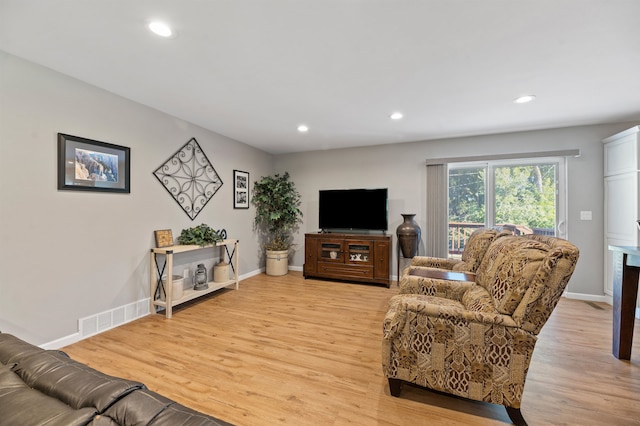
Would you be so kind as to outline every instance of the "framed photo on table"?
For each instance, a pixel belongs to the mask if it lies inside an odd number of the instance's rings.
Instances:
[[[130,193],[130,148],[70,135],[58,133],[58,190],[65,190]]]
[[[166,230],[158,230],[154,231],[156,246],[158,248],[168,247],[173,245],[173,238],[171,228]]]
[[[234,188],[233,189],[234,205],[234,209],[249,209],[249,173],[244,171],[234,170],[233,175]]]

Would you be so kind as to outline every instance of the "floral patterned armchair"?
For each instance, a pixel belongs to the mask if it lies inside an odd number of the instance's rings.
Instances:
[[[470,399],[504,405],[515,424],[526,424],[520,410],[523,390],[537,336],[554,309],[572,274],[579,256],[579,250],[568,241],[558,238],[536,235],[532,236],[509,236],[497,239],[489,246],[476,272],[476,281],[450,281],[406,274],[400,285],[400,293],[390,299],[390,307],[384,320],[382,354],[383,371],[389,382],[391,395],[398,396],[405,382]]]
[[[479,265],[488,247],[495,239],[503,236],[512,235],[510,231],[500,231],[493,229],[483,228],[479,228],[472,233],[466,243],[462,254],[461,259],[451,259],[422,256],[416,256],[412,258],[409,268],[416,267],[435,268],[456,271],[475,272]]]

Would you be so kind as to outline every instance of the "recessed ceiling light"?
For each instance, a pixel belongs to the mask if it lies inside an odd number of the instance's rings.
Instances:
[[[163,22],[159,21],[153,21],[148,24],[148,28],[154,33],[162,37],[166,37],[167,38],[172,36],[173,35],[173,31],[172,30],[168,25]]]
[[[537,97],[534,95],[525,95],[519,97],[514,100],[514,103],[522,104],[523,103],[527,103],[532,101]]]
[[[399,120],[403,118],[403,114],[400,112],[395,112],[391,114],[390,117],[393,120]]]
[[[309,127],[306,125],[302,124],[298,126],[297,129],[299,132],[304,133],[309,131]]]

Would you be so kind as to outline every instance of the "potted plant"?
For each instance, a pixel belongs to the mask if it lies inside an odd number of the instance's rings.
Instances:
[[[220,231],[215,230],[203,223],[203,224],[191,228],[183,229],[177,240],[179,244],[188,245],[199,245],[203,247],[207,245],[212,245],[224,239]]]
[[[256,229],[262,232],[266,242],[264,246],[266,250],[266,274],[271,275],[285,275],[288,271],[288,261],[289,249],[292,244],[292,233],[302,221],[302,213],[299,207],[301,203],[300,196],[293,183],[290,179],[290,173],[286,172],[282,175],[278,174],[271,176],[262,177],[254,183],[252,202],[256,208],[254,224]]]

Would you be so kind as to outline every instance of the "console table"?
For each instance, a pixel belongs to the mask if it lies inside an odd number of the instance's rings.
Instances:
[[[612,351],[614,356],[619,359],[630,360],[634,329],[636,303],[638,292],[638,281],[640,277],[640,247],[608,245],[608,249],[613,253],[613,344]]]
[[[155,314],[155,306],[165,307],[165,315],[167,319],[172,318],[172,307],[218,290],[225,287],[234,286],[237,291],[239,280],[238,259],[238,240],[234,239],[226,239],[213,245],[204,246],[194,245],[177,245],[161,248],[151,248],[150,283],[151,312]],[[186,289],[183,296],[179,300],[174,300],[172,296],[173,264],[173,256],[179,254],[198,250],[209,249],[224,246],[233,274],[233,278],[220,283],[212,281],[208,282],[208,288],[202,290]],[[166,294],[165,301],[155,300],[155,296],[157,287],[162,284],[161,277],[164,272],[167,276],[164,289]],[[162,271],[158,262],[158,255],[164,255],[165,261]],[[230,253],[229,249],[230,245],[233,249]]]

